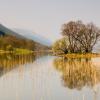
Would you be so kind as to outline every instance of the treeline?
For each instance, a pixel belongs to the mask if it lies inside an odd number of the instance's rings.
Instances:
[[[53,48],[54,53],[66,53],[64,54],[69,53],[91,53],[93,49],[93,48],[100,38],[100,29],[92,23],[86,24],[85,24],[81,21],[70,21],[70,22],[63,24],[62,28],[61,33],[63,37],[63,38],[59,40],[54,43]]]
[[[5,50],[13,50],[15,48],[20,48],[25,49],[34,50],[35,44],[35,42],[31,40],[25,39],[21,39],[11,35],[5,35],[7,34],[4,35],[0,35],[0,49]]]

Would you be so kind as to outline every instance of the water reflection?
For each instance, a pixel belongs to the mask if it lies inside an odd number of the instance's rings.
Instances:
[[[48,54],[34,53],[35,54],[27,55],[14,55],[10,54],[4,55],[0,55],[0,75],[3,77],[0,77],[0,100],[10,100],[68,100],[99,100],[100,98],[100,84],[99,86],[100,78],[100,70],[99,63],[97,65],[97,63],[100,59],[83,59],[57,58],[53,56],[48,56]],[[91,88],[86,88],[89,87]]]
[[[84,87],[87,86],[91,88],[92,88],[97,84],[100,82],[100,68],[94,65],[94,64],[91,59],[87,59],[89,58],[85,59],[79,58],[80,59],[66,58],[56,58],[54,61],[54,66],[61,74],[62,81],[64,86],[69,88],[72,89],[76,89],[80,90]]]
[[[32,55],[21,55],[7,54],[0,54],[0,76],[1,76],[5,73],[13,69],[14,68],[15,68],[20,65],[23,65],[28,63],[32,63],[36,58],[36,56],[31,54]]]

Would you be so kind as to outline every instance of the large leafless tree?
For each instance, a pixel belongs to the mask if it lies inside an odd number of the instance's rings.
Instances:
[[[86,24],[82,23],[82,21],[71,21],[68,23],[63,24],[62,29],[62,35],[66,36],[69,42],[69,46],[70,52],[92,52],[92,50],[94,46],[97,42],[99,40],[100,34],[100,29],[97,27],[92,23]]]

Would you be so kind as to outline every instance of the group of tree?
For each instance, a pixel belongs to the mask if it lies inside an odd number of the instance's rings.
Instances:
[[[25,49],[34,50],[35,44],[35,42],[31,40],[25,39],[21,39],[11,35],[4,35],[2,36],[1,34],[0,39],[0,49],[5,50],[10,50],[11,51],[15,49],[13,48],[20,48]]]
[[[61,33],[63,36],[63,38],[55,42],[53,46],[53,50],[55,53],[59,52],[66,53],[64,54],[69,53],[88,53],[92,52],[93,48],[100,38],[100,29],[92,23],[85,24],[81,21],[71,21],[62,25],[62,29]]]

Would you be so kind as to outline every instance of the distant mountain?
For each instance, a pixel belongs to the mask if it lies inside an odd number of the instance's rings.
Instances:
[[[13,30],[23,36],[33,40],[36,42],[40,43],[47,46],[51,46],[52,44],[52,42],[48,39],[39,34],[36,33],[28,30],[20,29],[15,29]]]
[[[48,39],[34,32],[28,31],[30,30],[18,29],[14,29],[12,30],[8,28],[1,24],[0,25],[0,32],[2,35],[2,32],[7,33],[5,34],[16,36],[18,38],[23,38],[30,39],[43,45],[50,46],[51,46],[52,42]]]
[[[6,27],[1,24],[0,25],[0,32],[3,33],[10,35],[16,36],[18,38],[25,38],[25,37],[21,35],[16,32],[12,31],[12,30]]]
[[[6,47],[10,45],[14,48],[24,48],[38,51],[39,50],[45,50],[49,49],[49,46],[45,45],[48,44],[46,42],[45,41],[46,39],[43,40],[43,37],[40,38],[40,37],[29,34],[31,33],[24,32],[23,34],[21,33],[16,32],[11,30],[12,29],[7,28],[1,24],[0,25],[0,36],[2,36],[2,38],[0,38],[1,46],[0,44],[0,49],[3,49],[8,48]],[[39,41],[37,40],[41,39],[41,41]],[[44,43],[44,41],[46,44],[42,44]]]

